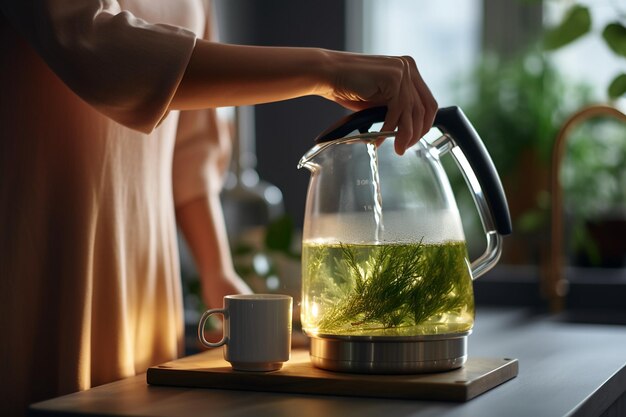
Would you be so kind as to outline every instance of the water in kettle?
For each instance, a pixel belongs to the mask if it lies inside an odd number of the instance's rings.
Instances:
[[[378,155],[377,146],[373,143],[368,143],[366,146],[370,161],[370,167],[372,178],[373,207],[373,211],[375,224],[375,241],[378,242],[383,238],[384,228],[384,224],[382,208],[382,196],[380,178],[378,164]]]
[[[305,234],[316,238],[303,241],[303,288],[302,321],[304,331],[311,335],[320,334],[359,336],[411,336],[452,333],[470,330],[473,326],[474,312],[472,281],[463,230],[458,212],[454,209],[425,210],[419,206],[383,212],[382,190],[379,176],[377,148],[374,144],[366,144],[370,162],[372,207],[366,210],[318,215]]]
[[[314,222],[305,222],[305,236],[317,236],[312,239],[305,239],[304,244],[308,243],[414,243],[419,242],[431,244],[436,244],[446,241],[465,241],[465,236],[458,212],[451,209],[447,210],[425,211],[419,207],[395,211],[389,210],[384,212],[384,233],[377,232],[377,223],[371,212],[345,212],[317,215]]]
[[[447,241],[436,243],[423,242],[372,244],[305,242],[303,248],[303,304],[302,319],[303,329],[309,334],[388,336],[408,336],[450,333],[470,330],[473,324],[474,310],[471,274],[464,241]]]

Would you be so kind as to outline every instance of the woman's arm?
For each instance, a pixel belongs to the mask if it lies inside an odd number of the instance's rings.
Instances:
[[[226,125],[219,120],[215,109],[181,112],[172,170],[177,222],[192,253],[201,283],[203,301],[208,308],[222,307],[223,296],[230,294],[251,293],[250,289],[238,275],[233,266],[220,197],[220,193],[229,165],[231,154],[230,134]]]
[[[265,47],[230,45],[198,40],[182,80],[170,105],[170,109],[190,109],[272,102],[309,95],[319,95],[354,110],[381,105],[389,106],[383,130],[398,130],[395,143],[397,153],[403,153],[431,128],[438,105],[420,75],[412,58],[364,55],[313,48]]]
[[[278,101],[296,97],[314,94],[329,89],[327,81],[331,58],[329,52],[321,49],[309,48],[285,48],[230,45],[198,40],[195,47],[183,78],[172,101],[171,107],[177,109],[192,109],[212,107],[247,105]]]
[[[208,308],[221,308],[223,303],[223,296],[231,294],[248,293],[253,292],[238,275],[234,269],[224,222],[221,204],[218,193],[211,191],[191,201],[184,204],[176,209],[177,221],[193,254],[201,281],[202,299]]]

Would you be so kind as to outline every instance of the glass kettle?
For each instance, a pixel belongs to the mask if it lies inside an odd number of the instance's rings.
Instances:
[[[387,107],[377,107],[354,113],[341,120],[318,136],[315,146],[302,157],[298,165],[311,171],[306,204],[303,234],[301,319],[304,332],[311,338],[310,358],[315,366],[328,370],[370,373],[411,373],[441,371],[461,367],[467,359],[467,339],[474,323],[474,303],[472,280],[485,273],[497,263],[502,249],[502,236],[511,233],[511,221],[503,188],[492,161],[476,131],[458,107],[439,108],[432,133],[437,133],[432,140],[422,139],[400,156],[394,152],[394,132],[370,132],[372,125],[384,121]],[[486,236],[487,245],[484,254],[470,264],[460,214],[440,158],[448,153],[452,155],[472,192]]]

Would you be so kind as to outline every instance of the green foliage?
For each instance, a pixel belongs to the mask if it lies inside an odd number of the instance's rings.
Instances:
[[[315,279],[326,281],[323,298],[334,301],[321,319],[318,325],[322,334],[348,328],[357,330],[368,326],[388,328],[406,326],[417,326],[429,319],[445,313],[457,312],[472,305],[471,279],[466,261],[467,255],[464,243],[459,242],[438,245],[410,244],[378,245],[340,245],[341,255],[337,270],[344,274],[334,281],[324,276],[309,272],[309,276]],[[332,297],[327,294],[328,290],[333,292]],[[319,250],[329,250],[321,246]],[[363,259],[363,253],[369,254]]]
[[[588,218],[596,217],[604,212],[606,208],[626,203],[626,126],[622,122],[611,119],[602,119],[598,118],[589,121],[576,128],[568,140],[567,148],[561,171],[562,184],[568,204],[578,213]]]
[[[588,101],[589,92],[586,88],[566,84],[562,76],[540,51],[532,49],[527,53],[517,58],[505,60],[493,55],[486,56],[471,76],[471,80],[464,83],[476,88],[462,106],[486,145],[500,174],[504,176],[519,169],[519,157],[526,151],[535,152],[548,167],[555,137],[562,123],[568,115]]]
[[[459,102],[479,134],[490,154],[499,174],[503,178],[505,189],[512,208],[513,226],[517,236],[531,236],[545,231],[549,218],[550,199],[546,188],[549,180],[546,176],[543,184],[528,183],[528,187],[535,191],[534,196],[527,192],[521,192],[533,201],[520,201],[518,186],[525,186],[524,178],[531,169],[535,171],[534,179],[548,174],[555,139],[562,125],[571,114],[591,102],[591,87],[569,82],[540,48],[534,45],[519,56],[506,59],[493,55],[485,55],[473,72],[459,84]],[[483,247],[477,249],[470,245],[483,235],[481,224],[476,215],[468,222],[469,213],[473,213],[474,203],[469,193],[465,192],[465,181],[457,169],[446,169],[453,187],[457,192],[457,202],[463,209],[466,234],[475,238],[469,239],[471,253],[481,254]],[[525,166],[524,161],[535,162],[534,166]],[[473,88],[469,91],[464,91],[460,88]]]
[[[591,32],[591,15],[588,7],[574,3],[566,13],[562,21],[557,26],[546,31],[544,39],[544,49],[547,51],[553,51],[570,44],[576,40]],[[622,57],[626,57],[626,27],[620,22],[611,22],[605,26],[602,32],[602,37],[609,48],[616,54]],[[608,96],[613,99],[626,95],[626,74],[620,74],[611,82],[608,88]]]
[[[618,22],[614,22],[607,25],[603,31],[602,35],[606,43],[614,53],[626,58],[626,27],[622,24]],[[621,73],[613,79],[608,88],[608,94],[610,98],[615,99],[620,97],[626,95],[626,73]]]
[[[588,8],[580,5],[574,5],[565,15],[561,23],[555,27],[545,32],[544,47],[548,51],[560,48],[578,39],[589,32],[591,28],[591,15]]]
[[[523,233],[532,233],[535,231],[544,229],[546,226],[547,218],[547,214],[550,208],[550,194],[545,190],[539,193],[536,197],[536,207],[521,214],[517,220],[515,226],[516,230]]]
[[[614,99],[626,94],[626,73],[622,73],[613,80],[609,86],[608,93],[610,97]]]
[[[603,31],[602,35],[605,41],[610,48],[617,54],[626,57],[626,28],[622,24],[618,22],[614,22],[607,25]]]
[[[626,124],[615,120],[598,118],[587,122],[578,127],[569,138],[566,152],[561,171],[561,180],[564,193],[565,205],[568,209],[572,230],[571,249],[575,251],[585,252],[591,261],[600,259],[597,247],[586,229],[585,221],[600,219],[613,212],[623,211],[626,204]]]

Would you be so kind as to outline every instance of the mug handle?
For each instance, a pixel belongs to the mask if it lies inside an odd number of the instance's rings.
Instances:
[[[198,338],[203,345],[207,347],[212,348],[219,347],[226,344],[227,339],[224,334],[220,341],[215,343],[207,341],[204,335],[204,329],[206,322],[211,315],[215,313],[226,315],[227,310],[223,308],[221,309],[211,309],[204,312],[199,322],[198,327]]]

